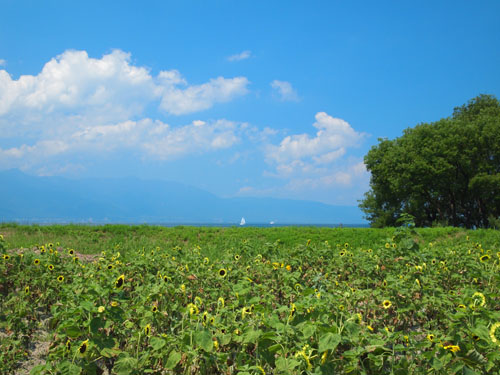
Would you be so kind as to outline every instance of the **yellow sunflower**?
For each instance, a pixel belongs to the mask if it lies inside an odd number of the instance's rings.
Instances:
[[[392,306],[392,302],[388,300],[384,300],[383,303],[383,308],[386,309],[390,308]]]
[[[124,274],[121,275],[116,279],[115,284],[115,288],[120,289],[123,287],[124,283]]]
[[[88,349],[88,341],[90,340],[86,339],[88,340],[83,341],[80,345],[78,349],[78,351],[81,356],[84,356]]]
[[[493,324],[490,328],[489,334],[492,342],[499,345],[500,347],[500,343],[495,334],[497,329],[500,328],[500,322],[496,322],[498,323]]]
[[[221,278],[225,278],[227,275],[227,270],[223,268],[221,268],[220,270],[219,268],[218,274]]]

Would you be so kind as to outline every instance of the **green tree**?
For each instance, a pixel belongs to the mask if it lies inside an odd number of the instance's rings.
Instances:
[[[493,222],[500,216],[500,102],[492,95],[480,95],[461,107],[457,107],[450,117],[431,123],[424,123],[405,130],[402,136],[393,140],[379,139],[379,144],[371,148],[364,160],[367,168],[371,173],[370,189],[360,203],[360,207],[373,227],[392,226],[403,213],[414,216],[416,226],[430,226],[436,223],[470,228],[493,226]]]

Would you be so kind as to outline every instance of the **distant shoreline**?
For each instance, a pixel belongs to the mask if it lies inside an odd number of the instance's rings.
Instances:
[[[0,221],[0,224],[31,225],[49,226],[54,225],[72,225],[93,226],[116,225],[120,225],[139,226],[144,225],[149,226],[172,227],[180,227],[184,226],[191,227],[225,227],[223,228],[237,227],[246,228],[244,227],[262,228],[285,227],[310,227],[333,228],[368,228],[371,226],[367,223],[358,223],[354,224],[340,223],[278,223],[271,224],[267,223],[259,223],[247,222],[244,226],[236,222],[232,223],[197,223],[183,222],[173,223],[151,222],[123,222],[79,221],[47,221],[34,219],[32,220],[22,219],[24,220],[14,220]]]

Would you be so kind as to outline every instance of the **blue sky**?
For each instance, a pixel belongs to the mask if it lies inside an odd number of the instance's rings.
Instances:
[[[199,187],[221,196],[262,196],[313,200],[334,204],[355,205],[368,188],[369,174],[364,170],[363,157],[380,137],[397,138],[405,128],[451,115],[453,108],[484,92],[500,97],[500,1],[426,1],[418,2],[396,1],[138,1],[86,2],[1,0],[0,10],[0,169],[18,168],[33,175],[59,175],[69,177],[136,176],[141,178],[173,180]]]

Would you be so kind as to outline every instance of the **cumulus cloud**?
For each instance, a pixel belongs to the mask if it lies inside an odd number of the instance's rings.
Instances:
[[[313,125],[317,130],[316,134],[312,137],[307,134],[302,134],[286,136],[278,145],[270,145],[267,150],[267,157],[270,162],[280,165],[290,164],[300,165],[306,162],[317,164],[329,164],[345,154],[346,148],[356,146],[367,134],[357,132],[345,121],[341,119],[333,117],[324,112],[318,112],[315,116],[316,121]]]
[[[212,123],[207,123],[196,119],[192,124],[172,129],[165,129],[162,134],[146,142],[142,145],[147,153],[156,158],[161,160],[165,160],[175,158],[186,155],[198,155],[210,151],[225,149],[231,147],[240,141],[240,134],[245,125],[225,120],[219,120]]]
[[[244,77],[227,78],[223,77],[212,78],[204,83],[192,85],[176,70],[161,70],[155,77],[147,67],[133,65],[131,55],[120,50],[115,50],[98,58],[89,57],[86,51],[68,50],[46,63],[37,75],[22,75],[15,80],[5,69],[0,69],[0,167],[18,167],[24,169],[47,162],[61,156],[80,154],[105,153],[130,149],[139,156],[160,159],[168,159],[186,154],[191,145],[193,153],[209,152],[230,147],[238,142],[240,135],[246,125],[219,121],[204,122],[199,120],[189,124],[175,127],[153,118],[155,108],[158,116],[188,114],[208,109],[218,103],[227,102],[247,93],[249,81]]]
[[[251,58],[251,51],[247,50],[244,51],[238,54],[232,55],[227,58],[227,60],[231,62],[244,60],[249,58],[250,56]]]
[[[177,70],[162,71],[154,78],[147,68],[133,65],[129,54],[119,50],[115,50],[99,59],[89,57],[86,51],[67,51],[49,61],[38,75],[23,75],[15,80],[4,70],[0,70],[0,116],[11,116],[22,113],[24,117],[57,113],[85,115],[92,114],[106,120],[124,120],[141,114],[147,105],[159,103],[159,108],[170,114],[179,115],[208,109],[217,103],[226,102],[246,93],[249,82],[245,77],[228,78],[218,77],[199,85],[189,85]]]
[[[327,192],[343,190],[347,191],[356,187],[367,188],[368,174],[361,159],[350,156],[350,150],[359,147],[368,134],[355,131],[349,123],[341,119],[333,117],[324,112],[318,112],[315,116],[316,120],[313,125],[316,130],[315,135],[303,134],[295,134],[286,136],[277,144],[268,145],[265,152],[266,156],[266,161],[272,170],[264,172],[265,176],[282,179],[285,183],[276,194],[285,194],[282,192],[299,196],[305,192],[313,192],[318,199],[331,202]]]
[[[45,166],[48,162],[66,158],[72,155],[108,155],[116,151],[129,151],[143,159],[158,160],[169,160],[188,155],[198,155],[219,150],[230,148],[239,142],[248,128],[247,123],[238,123],[225,120],[219,120],[211,122],[196,120],[186,125],[174,127],[160,121],[147,118],[136,121],[130,120],[117,123],[84,127],[72,133],[60,135],[61,139],[49,139],[37,141],[32,144],[23,144],[17,147],[5,148],[0,148],[0,168],[38,169]]]
[[[183,81],[176,77],[175,83],[168,82],[162,86],[161,91],[162,98],[160,108],[174,115],[181,115],[199,111],[211,108],[216,103],[227,102],[238,96],[242,96],[248,92],[247,88],[249,81],[244,77],[238,77],[230,79],[219,77],[208,82],[200,85],[189,86],[185,88],[180,88],[176,85],[186,85],[185,81]]]
[[[274,89],[278,96],[281,101],[299,101],[300,99],[296,91],[292,86],[290,82],[284,81],[275,80],[271,82],[271,87]]]

